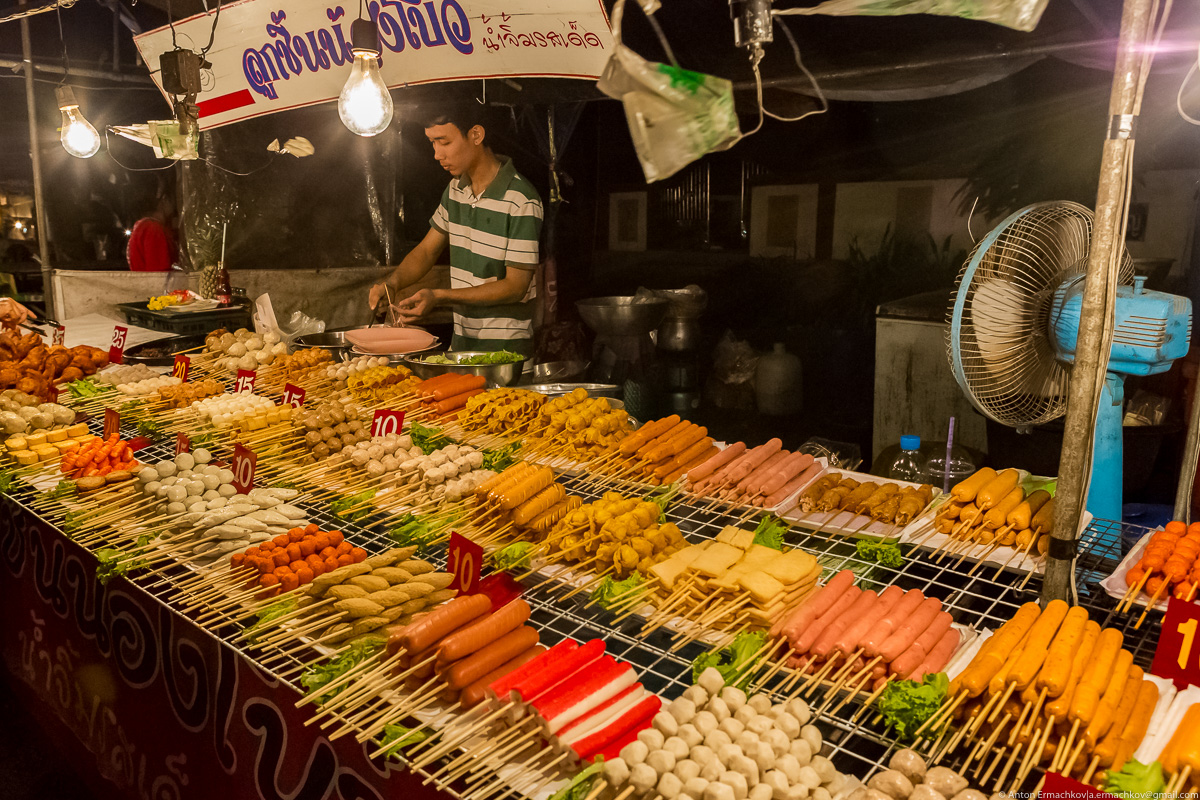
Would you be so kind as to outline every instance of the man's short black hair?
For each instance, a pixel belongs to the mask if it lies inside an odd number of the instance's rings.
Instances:
[[[425,129],[444,124],[452,124],[459,129],[464,136],[476,125],[482,126],[486,132],[490,130],[492,116],[488,107],[477,102],[449,105],[441,105],[428,109],[422,120]]]

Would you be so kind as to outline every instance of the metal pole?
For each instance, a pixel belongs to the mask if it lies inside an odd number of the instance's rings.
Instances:
[[[28,18],[21,18],[20,24],[23,60],[25,64],[25,80],[26,98],[34,190],[34,196],[39,252],[43,282],[43,291],[46,316],[54,318],[53,286],[50,262],[49,237],[49,225],[45,211],[35,95],[35,87],[31,40],[28,24]],[[28,0],[20,0],[20,7],[28,6]]]
[[[1196,478],[1197,463],[1200,458],[1200,398],[1195,397],[1195,389],[1193,389],[1192,406],[1189,418],[1189,424],[1180,472],[1174,511],[1174,519],[1190,523],[1193,489]],[[1197,377],[1197,388],[1200,388],[1200,377]]]
[[[1069,397],[1058,478],[1053,531],[1042,594],[1043,603],[1056,599],[1075,601],[1074,567],[1076,541],[1089,481],[1094,435],[1094,414],[1105,379],[1104,331],[1108,312],[1106,303],[1110,274],[1118,268],[1124,243],[1121,239],[1126,189],[1126,165],[1134,143],[1132,136],[1145,57],[1143,45],[1147,38],[1153,0],[1125,0],[1109,108],[1108,137],[1104,143],[1093,231],[1085,281],[1075,362],[1071,372]]]

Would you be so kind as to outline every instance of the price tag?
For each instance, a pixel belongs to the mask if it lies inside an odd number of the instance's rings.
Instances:
[[[1172,596],[1169,600],[1152,665],[1152,674],[1171,680],[1177,689],[1184,690],[1189,684],[1200,685],[1200,640],[1197,636],[1200,625],[1200,605],[1180,600]]]
[[[383,409],[378,409],[374,414],[371,432],[372,437],[389,435],[401,433],[405,412]]]
[[[456,532],[452,532],[448,543],[448,565],[453,578],[450,588],[457,590],[461,594],[472,594],[477,590],[479,582],[479,574],[483,556],[482,547]]]
[[[175,456],[184,453],[190,453],[191,449],[191,443],[190,438],[186,433],[182,432],[177,433],[175,447]]]
[[[235,393],[246,392],[253,392],[256,380],[256,371],[239,369],[237,375],[234,391]]]
[[[62,346],[65,340],[65,326],[59,324],[53,329],[52,340],[53,345]]]
[[[1046,800],[1116,800],[1114,795],[1100,791],[1091,786],[1054,772],[1046,772],[1045,781],[1038,797]]]
[[[246,494],[254,487],[254,483],[257,459],[257,454],[240,444],[236,444],[234,450],[231,466],[234,476],[233,486],[238,493]]]
[[[103,436],[106,440],[115,434],[119,434],[120,424],[120,417],[119,412],[115,409],[109,408],[105,410],[103,429]]]
[[[282,400],[284,405],[290,405],[295,408],[301,408],[304,404],[306,394],[306,390],[289,383],[285,384]]]
[[[115,364],[123,364],[123,353],[129,329],[125,326],[115,326],[114,329],[109,351],[109,362]]]
[[[172,375],[184,382],[188,382],[190,370],[190,357],[184,354],[177,354],[174,358],[174,362],[172,371]]]

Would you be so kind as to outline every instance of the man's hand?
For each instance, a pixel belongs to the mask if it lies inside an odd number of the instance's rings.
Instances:
[[[385,301],[387,294],[386,283],[380,283],[372,286],[369,292],[369,296],[368,301],[369,307],[373,312],[377,312],[380,308],[381,302]]]
[[[406,323],[414,322],[434,309],[437,304],[435,292],[430,289],[421,289],[409,297],[401,301],[394,306],[400,319]]]
[[[31,312],[21,304],[10,298],[4,298],[0,300],[0,323],[5,328],[11,329],[16,327],[32,316]]]

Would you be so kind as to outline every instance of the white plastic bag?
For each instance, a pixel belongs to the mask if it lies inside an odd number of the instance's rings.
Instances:
[[[614,52],[597,85],[601,91],[623,103],[633,142],[648,183],[665,179],[707,153],[727,149],[738,141],[741,135],[734,104],[732,83],[727,80],[661,63],[648,61],[621,44],[621,21],[625,0],[618,0],[613,11]]]
[[[293,312],[286,325],[278,323],[269,294],[264,294],[255,299],[255,311],[253,315],[253,323],[257,333],[274,332],[279,336],[281,341],[289,343],[302,336],[313,333],[322,333],[325,329],[325,322],[309,316],[298,310]]]

